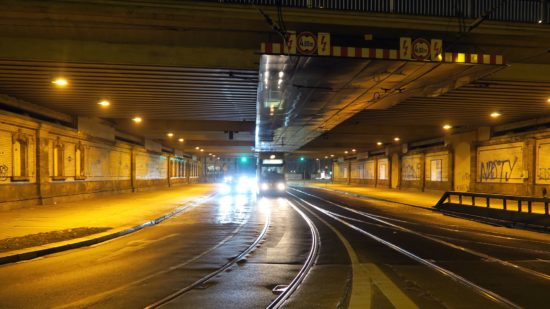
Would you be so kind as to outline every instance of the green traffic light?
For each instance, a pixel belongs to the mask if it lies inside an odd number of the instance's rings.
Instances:
[[[242,163],[246,163],[248,159],[247,157],[241,157],[241,161]]]
[[[306,159],[304,157],[300,157],[300,161],[304,161]]]

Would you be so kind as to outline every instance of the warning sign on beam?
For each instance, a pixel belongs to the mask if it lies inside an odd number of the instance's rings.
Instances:
[[[438,39],[432,39],[431,42],[430,46],[430,50],[431,60],[434,61],[442,61],[442,52],[443,54],[442,45],[442,40]]]
[[[296,32],[294,31],[288,31],[287,46],[288,50],[287,52],[291,54],[296,54],[297,48],[297,41]]]
[[[331,54],[331,48],[330,33],[318,33],[318,54],[321,56],[330,56]]]
[[[317,39],[315,35],[313,33],[309,32],[303,32],[297,35],[297,49],[300,54],[309,55],[310,55],[314,54],[317,49]]]
[[[412,55],[412,39],[407,37],[401,37],[400,40],[400,49],[399,51],[400,59],[411,59]]]
[[[439,39],[427,39],[419,38],[401,37],[399,41],[399,49],[389,49],[366,47],[356,47],[336,46],[332,45],[330,33],[320,33],[304,32],[298,33],[289,31],[286,44],[276,43],[261,43],[260,52],[264,54],[286,55],[321,56],[356,58],[370,59],[401,60],[453,63],[455,63],[503,65],[507,63],[502,55],[450,52],[443,52],[443,41]]]
[[[430,44],[426,39],[420,38],[416,38],[412,43],[412,58],[416,60],[424,60],[429,59],[430,53]]]

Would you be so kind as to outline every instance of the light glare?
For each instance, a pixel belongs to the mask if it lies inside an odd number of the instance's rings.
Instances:
[[[138,116],[137,116],[133,118],[132,117],[132,121],[136,123],[140,123],[142,122],[142,118]]]
[[[58,78],[54,80],[53,79],[52,84],[53,84],[59,87],[66,87],[68,84],[68,80],[67,80],[64,78]]]

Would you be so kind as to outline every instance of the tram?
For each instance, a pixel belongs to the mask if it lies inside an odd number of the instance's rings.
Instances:
[[[258,158],[257,170],[258,190],[258,195],[280,195],[285,193],[287,186],[285,175],[286,169],[284,153],[259,153]]]

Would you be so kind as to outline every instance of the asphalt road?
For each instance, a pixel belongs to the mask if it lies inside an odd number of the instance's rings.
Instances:
[[[0,308],[143,308],[150,305],[172,308],[265,308],[277,299],[282,299],[279,304],[289,308],[466,308],[518,307],[545,308],[550,301],[550,235],[540,233],[502,228],[450,217],[432,211],[385,202],[362,200],[313,189],[289,189],[287,197],[256,197],[245,194],[221,194],[158,225],[96,246],[73,250],[20,263],[0,266]]]

